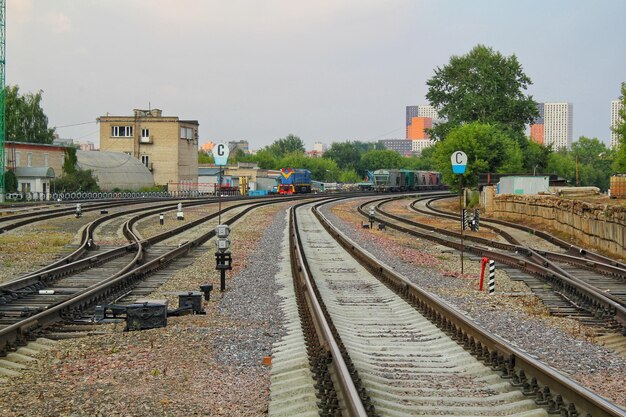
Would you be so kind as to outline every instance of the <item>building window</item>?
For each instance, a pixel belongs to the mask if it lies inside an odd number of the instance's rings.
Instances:
[[[47,167],[49,166],[49,155],[48,153],[44,153],[44,166]]]
[[[149,129],[144,128],[142,129],[141,130],[141,138],[148,139],[150,137],[149,133]]]
[[[30,153],[27,153],[27,167],[32,167],[32,153],[28,152]]]
[[[141,155],[141,161],[143,165],[149,168],[149,156],[147,155]]]
[[[15,167],[20,167],[20,152],[18,151],[16,152],[15,153]]]
[[[193,128],[180,127],[180,138],[183,139],[192,140],[194,131]]]
[[[111,126],[112,130],[111,136],[114,137],[132,137],[133,135],[133,127],[131,126]]]

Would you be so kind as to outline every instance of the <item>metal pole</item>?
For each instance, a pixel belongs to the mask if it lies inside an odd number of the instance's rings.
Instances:
[[[218,224],[221,224],[221,195],[218,195]],[[221,188],[222,174],[222,170],[221,172],[222,167],[223,166],[219,165],[219,176],[218,193],[221,194]]]
[[[464,272],[464,224],[463,211],[462,180],[462,176],[459,176],[459,195],[461,223],[461,274],[465,273]]]

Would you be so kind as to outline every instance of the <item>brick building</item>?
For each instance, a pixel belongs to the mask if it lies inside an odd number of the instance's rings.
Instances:
[[[167,191],[196,190],[198,181],[198,130],[199,124],[197,120],[182,120],[174,116],[162,116],[162,111],[158,109],[145,110],[133,109],[133,116],[102,116],[97,119],[100,124],[100,147],[101,151],[124,152],[138,159],[152,172],[155,185],[167,186]]]

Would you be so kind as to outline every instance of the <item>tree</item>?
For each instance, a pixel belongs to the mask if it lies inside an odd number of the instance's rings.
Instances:
[[[595,186],[605,191],[609,188],[612,160],[614,156],[612,151],[596,138],[592,138],[580,137],[578,141],[573,143],[570,151],[562,149],[549,155],[547,172],[556,174],[566,179],[570,184],[584,186]]]
[[[15,173],[11,170],[5,172],[5,192],[8,193],[13,193],[17,192],[18,186],[18,181]]]
[[[618,114],[619,116],[619,122],[613,130],[617,134],[618,140],[618,146],[613,165],[613,171],[619,173],[626,173],[626,82],[623,82],[621,86],[621,94],[620,98],[622,106]]]
[[[537,142],[527,140],[527,146],[523,147],[522,150],[524,157],[524,168],[525,172],[536,174],[546,172],[550,155],[552,152],[552,148],[536,143]]]
[[[270,144],[267,148],[277,159],[289,153],[294,152],[304,153],[305,149],[304,145],[302,141],[299,137],[292,134],[288,134],[286,138],[281,138],[276,141],[271,145]]]
[[[71,175],[76,173],[77,169],[76,164],[77,166],[77,158],[76,153],[77,149],[73,147],[65,147],[65,156],[62,168],[63,173],[66,175]]]
[[[523,92],[533,82],[524,72],[515,55],[506,57],[490,48],[482,45],[477,45],[466,56],[452,56],[449,64],[435,70],[435,75],[427,81],[428,91],[425,97],[437,110],[440,117],[447,120],[435,125],[431,131],[431,137],[435,140],[443,140],[451,130],[462,124],[476,122],[494,124],[520,132],[538,116],[537,103]]]
[[[52,181],[52,187],[59,192],[96,192],[100,191],[97,181],[93,176],[92,170],[86,170],[78,169],[72,174],[66,174],[59,178]]]
[[[374,171],[380,169],[395,169],[402,168],[402,158],[398,152],[391,150],[371,150],[362,155],[359,173],[364,173],[367,171]]]
[[[453,174],[450,158],[455,151],[462,151],[467,154],[468,160],[465,174],[462,174],[463,186],[477,186],[477,173],[484,172],[511,173],[518,172],[522,169],[522,153],[518,143],[505,134],[502,130],[495,126],[476,122],[457,127],[451,131],[445,141],[439,142],[435,145],[435,149],[432,156],[434,164],[438,171],[442,172],[444,182],[450,184],[457,184],[460,176]]]
[[[363,152],[362,147],[355,143],[349,142],[333,143],[329,149],[323,154],[323,158],[334,160],[340,169],[349,170],[355,170],[358,166]]]
[[[25,95],[19,95],[19,86],[7,86],[5,90],[6,116],[6,139],[12,141],[50,144],[53,142],[55,131],[53,128],[48,128],[48,119],[41,106],[42,97],[43,91],[39,90],[36,94],[28,93]]]

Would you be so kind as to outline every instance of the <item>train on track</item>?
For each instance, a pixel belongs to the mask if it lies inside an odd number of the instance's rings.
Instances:
[[[442,176],[441,172],[398,169],[378,169],[371,174],[373,185],[373,189],[378,192],[420,191],[429,190],[437,190],[445,188],[441,181]]]
[[[278,194],[284,195],[311,193],[312,184],[311,175],[311,171],[307,169],[289,168],[281,168],[281,175],[279,179]]]

